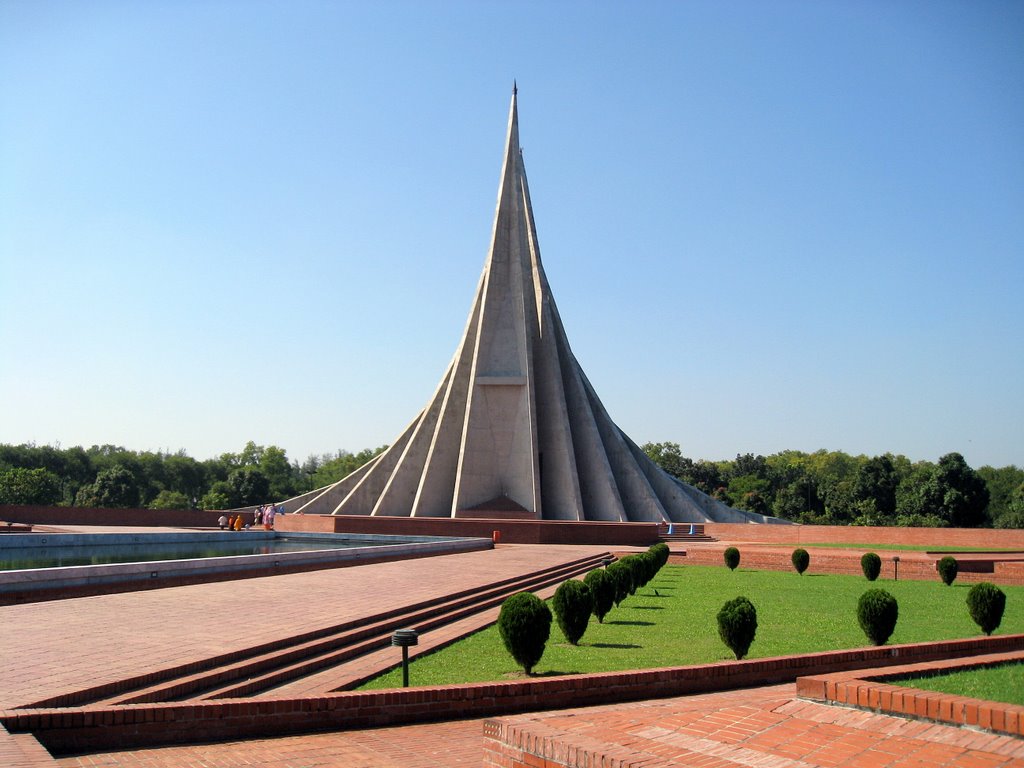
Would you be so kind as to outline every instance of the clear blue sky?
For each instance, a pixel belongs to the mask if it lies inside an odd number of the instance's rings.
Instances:
[[[695,459],[825,448],[873,455],[891,450],[921,461],[959,450],[972,466],[1024,464],[1024,5],[1007,2],[389,2],[4,0],[0,5],[0,443],[117,444],[136,450],[185,450],[199,460],[242,448],[247,440],[282,446],[291,458],[390,443],[427,402],[459,342],[489,242],[513,78],[518,79],[521,136],[546,270],[574,351],[614,420],[637,442],[670,440]]]

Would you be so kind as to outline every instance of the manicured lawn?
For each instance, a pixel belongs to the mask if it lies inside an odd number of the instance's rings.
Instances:
[[[896,596],[901,613],[890,644],[978,636],[981,632],[969,617],[965,601],[971,585],[944,586],[940,581],[868,581],[861,576],[819,575],[737,569],[734,573],[723,567],[697,566],[666,566],[649,585],[606,615],[604,625],[592,620],[578,647],[568,646],[554,622],[544,655],[534,672],[538,675],[571,674],[705,663],[734,658],[717,635],[716,615],[725,602],[741,594],[752,601],[758,612],[758,631],[747,658],[763,657],[865,646],[869,644],[856,620],[856,605],[861,594],[870,587],[881,587]],[[493,626],[446,648],[410,663],[410,684],[425,685],[503,680],[522,676]],[[1024,587],[1001,587],[1008,597],[1003,621],[996,634],[1024,633]],[[366,687],[393,687],[401,685],[400,669],[368,683]]]
[[[990,701],[1002,702],[1024,706],[1024,664],[1016,663],[949,673],[935,676],[886,680],[887,683],[925,690],[936,691]]]

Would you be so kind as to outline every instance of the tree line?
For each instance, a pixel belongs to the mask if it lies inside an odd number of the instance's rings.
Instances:
[[[111,445],[65,448],[49,446],[0,444],[0,504],[19,504],[166,509],[226,509],[282,500],[340,480],[384,450],[387,446],[351,453],[344,450],[307,458],[302,464],[289,460],[284,449],[273,445],[260,447],[250,440],[239,453],[223,453],[219,457],[199,462],[182,451],[174,453],[130,450]]]
[[[924,461],[913,462],[905,456],[888,453],[872,457],[822,450],[812,453],[785,451],[768,456],[744,454],[728,461],[696,461],[683,456],[677,442],[644,443],[643,451],[669,474],[734,507],[801,523],[833,525],[1024,528],[1024,471],[1016,466],[971,468],[959,453],[946,454],[936,462]]]
[[[767,457],[748,453],[726,461],[693,460],[683,456],[677,442],[644,443],[643,450],[665,471],[734,507],[803,523],[826,524],[1024,528],[1024,471],[1015,466],[970,468],[959,453],[946,454],[936,462],[912,461],[903,455],[853,456],[840,451],[784,451]],[[251,441],[240,451],[200,462],[184,453],[134,451],[111,445],[65,448],[50,446],[0,444],[0,503],[108,507],[146,507],[156,509],[224,509],[282,500],[340,480],[383,451],[386,446],[351,453],[345,449],[295,462],[278,445],[260,446]]]

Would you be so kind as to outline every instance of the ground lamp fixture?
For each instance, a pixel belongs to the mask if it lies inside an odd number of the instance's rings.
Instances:
[[[418,644],[418,634],[416,630],[412,629],[400,629],[393,632],[391,639],[391,646],[402,647],[403,687],[409,687],[408,660],[408,648]]]
[[[614,558],[610,556],[604,556],[601,561],[605,569],[606,569],[614,562]]]
[[[894,580],[898,582],[898,568],[900,560],[900,556],[893,556],[894,570]]]

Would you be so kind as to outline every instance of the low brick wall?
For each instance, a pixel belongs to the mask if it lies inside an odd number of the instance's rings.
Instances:
[[[491,538],[496,531],[501,543],[642,546],[646,547],[658,541],[658,525],[653,523],[620,523],[520,520],[513,519],[389,517],[309,515],[286,515],[275,518],[275,528],[280,531],[479,537]]]
[[[1006,585],[1024,585],[1024,559],[1002,560],[997,554],[987,558],[972,553],[956,558],[962,562],[956,581],[964,583],[975,583],[986,581]],[[806,574],[836,574],[862,576],[861,557],[867,550],[845,550],[830,548],[815,549],[812,545],[806,545],[810,555],[810,563]],[[741,557],[740,568],[759,570],[792,571],[791,549],[773,545],[751,544],[747,547],[739,546]],[[939,557],[921,552],[909,551],[899,553],[898,578],[910,580],[939,580],[936,565]],[[668,561],[673,564],[724,567],[723,552],[727,544],[686,547],[684,555],[677,546]],[[890,555],[881,555],[882,566],[879,579],[890,580],[896,576],[896,564]]]
[[[792,525],[767,525],[706,523],[705,533],[719,540],[734,542],[754,542],[798,546],[819,543],[848,543],[852,545],[909,545],[941,548],[972,547],[1024,550],[1024,529],[909,528],[893,527]]]
[[[0,521],[36,525],[75,525],[161,527],[218,527],[217,520],[222,513],[218,511],[196,510],[154,510],[138,508],[126,509],[16,505],[0,505]]]
[[[1024,707],[1007,703],[986,701],[888,683],[892,678],[931,675],[1011,662],[1024,662],[1024,651],[1013,653],[983,656],[965,659],[952,659],[904,665],[889,669],[880,675],[848,672],[797,678],[797,694],[802,697],[876,712],[980,729],[1024,738]]]
[[[119,706],[0,711],[0,723],[11,733],[30,732],[55,755],[180,743],[198,743],[342,729],[354,729],[616,703],[791,682],[798,677],[990,653],[1001,653],[1024,650],[1024,634],[877,647],[703,665],[489,683],[342,693],[304,698],[214,700],[196,703],[142,704]]]

